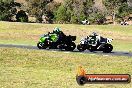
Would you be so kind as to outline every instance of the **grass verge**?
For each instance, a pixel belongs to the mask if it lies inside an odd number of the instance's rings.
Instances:
[[[77,72],[77,68],[80,64],[84,67],[88,74],[128,74],[132,75],[132,58],[130,57],[116,56],[106,56],[89,54],[73,53],[56,52],[37,50],[20,49],[14,48],[1,48],[0,51],[0,87],[3,88],[52,88],[81,88],[76,82],[75,77]],[[132,84],[132,83],[128,84],[87,84],[82,87],[84,88],[131,88]]]

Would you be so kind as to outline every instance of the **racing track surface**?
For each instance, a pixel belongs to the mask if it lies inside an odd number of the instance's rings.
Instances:
[[[113,55],[120,56],[125,56],[132,57],[132,52],[126,52],[118,51],[114,51],[110,53],[103,53],[100,51],[90,52],[87,50],[83,52],[79,52],[76,48],[74,51],[71,52],[77,52],[81,54],[83,53],[92,54],[90,55],[99,54],[105,56]],[[49,50],[47,49],[38,49],[37,46],[25,45],[16,45],[12,44],[14,45],[10,44],[0,44],[0,47],[3,47],[14,48],[12,47],[17,48],[22,48],[29,49],[42,50]],[[59,51],[61,50],[54,49],[50,49],[50,51],[52,51],[57,52],[55,51]],[[65,53],[69,53],[70,51],[69,52],[65,51],[61,51]]]

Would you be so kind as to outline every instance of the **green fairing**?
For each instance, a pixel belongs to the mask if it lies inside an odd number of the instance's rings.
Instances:
[[[46,38],[45,37],[41,37],[39,42],[44,42]]]
[[[50,38],[53,42],[55,42],[59,39],[58,38],[57,34],[52,34],[51,33]]]
[[[51,34],[49,35],[45,35],[40,38],[39,42],[40,42],[44,43],[47,37],[48,39],[48,36],[50,40],[54,42],[55,42],[59,39],[58,38],[57,34]]]

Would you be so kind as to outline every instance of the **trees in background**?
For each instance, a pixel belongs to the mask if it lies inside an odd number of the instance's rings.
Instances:
[[[122,18],[130,14],[132,14],[132,7],[129,7],[127,3],[121,3],[123,4],[119,7],[117,15],[121,18]]]
[[[55,15],[56,21],[63,22],[69,21],[68,20],[67,11],[65,7],[62,5],[58,8],[58,9]]]
[[[18,7],[22,6],[18,3],[14,2],[14,0],[0,0],[0,20],[9,21],[11,21],[11,17],[16,14],[17,11],[15,7],[18,6]]]
[[[58,3],[53,1],[55,0],[26,0],[26,6],[24,6],[24,11],[25,11],[30,15],[34,16],[37,18],[37,22],[43,22],[43,17],[47,17],[45,18],[48,19],[49,22],[48,23],[56,22],[61,23],[82,23],[80,22],[86,19],[90,21],[90,23],[102,24],[105,23],[105,18],[106,16],[111,15],[113,19],[113,22],[114,24],[117,18],[121,19],[126,16],[132,13],[132,6],[131,8],[129,4],[128,6],[128,1],[126,0],[103,0],[103,4],[104,4],[107,10],[106,12],[106,10],[102,12],[98,9],[99,7],[99,6],[94,7],[94,4],[99,0],[64,0],[64,2],[62,3]],[[17,11],[15,7],[18,6],[20,7],[22,5],[13,1],[15,0],[0,0],[0,20],[5,20],[9,21],[10,20],[12,15],[15,15]],[[21,21],[23,21],[27,22],[28,21],[23,19],[28,17],[23,13],[23,18],[22,16]],[[18,18],[18,14],[17,17]],[[16,20],[18,21],[18,19]],[[19,20],[20,22],[20,19]]]
[[[55,18],[57,21],[61,21],[62,23],[62,21],[70,23],[79,23],[83,20],[87,19],[88,18],[90,13],[92,13],[91,9],[92,11],[93,0],[65,0],[63,4],[61,4],[61,5],[55,13]]]
[[[103,4],[104,4],[107,10],[103,12],[101,12],[98,8],[100,7],[94,7],[94,5],[95,1],[93,0],[65,0],[63,4],[61,4],[61,5],[56,12],[55,17],[56,20],[58,21],[72,23],[80,23],[82,20],[87,19],[91,22],[90,23],[104,24],[106,20],[105,17],[108,16],[112,16],[113,23],[115,24],[115,22],[118,18],[120,20],[124,17],[132,13],[132,7],[129,7],[128,5],[128,1],[126,0],[103,0]]]
[[[114,25],[115,24],[115,20],[117,17],[121,17],[121,18],[128,15],[129,13],[130,15],[131,10],[129,9],[132,9],[128,7],[127,0],[103,0],[105,7],[106,5],[107,10],[107,14],[112,16],[113,20]]]
[[[53,0],[26,0],[27,2],[27,12],[31,15],[37,16],[36,17],[39,23],[40,22],[42,21],[42,15],[47,13],[46,5],[52,1]]]
[[[17,12],[19,13],[16,14],[16,21],[19,22],[28,22],[28,16],[25,11],[21,10]]]

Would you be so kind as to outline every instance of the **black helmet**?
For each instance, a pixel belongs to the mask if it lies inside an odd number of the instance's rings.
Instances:
[[[97,36],[97,33],[96,32],[92,32],[92,33],[93,36]]]

